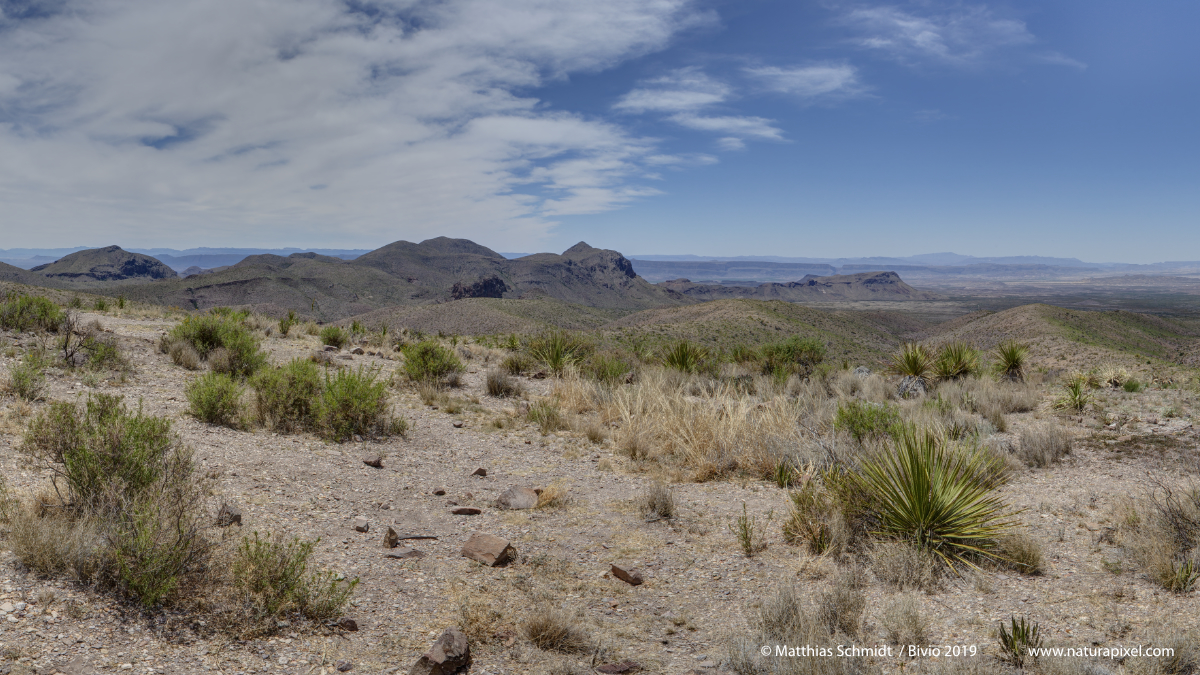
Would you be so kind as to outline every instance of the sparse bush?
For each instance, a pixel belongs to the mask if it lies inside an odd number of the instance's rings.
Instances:
[[[72,518],[58,503],[46,504],[51,498],[41,495],[25,502],[13,504],[9,510],[7,542],[16,558],[29,568],[40,574],[51,577],[62,576],[84,583],[94,583],[111,566],[106,557],[103,536],[93,519],[85,517]]]
[[[87,354],[87,367],[94,370],[130,371],[132,367],[129,361],[122,352],[115,338],[107,337],[89,337],[85,340],[82,348]]]
[[[540,649],[561,652],[579,652],[588,651],[591,647],[591,637],[574,616],[566,611],[552,608],[539,608],[524,621],[522,628],[527,639]]]
[[[863,589],[865,585],[865,576],[860,568],[853,566],[840,572],[831,587],[821,594],[818,603],[817,618],[830,633],[840,633],[852,638],[858,634],[862,616],[866,606],[866,599]]]
[[[1150,494],[1144,511],[1133,511],[1138,516],[1126,525],[1121,535],[1121,543],[1153,581],[1172,592],[1188,593],[1200,583],[1200,487],[1193,486],[1182,493],[1160,482]]]
[[[600,444],[608,437],[603,425],[598,420],[591,420],[585,425],[583,430],[586,438],[591,442],[595,444]]]
[[[1125,392],[1136,393],[1143,391],[1145,386],[1136,379],[1131,377],[1123,383],[1122,387]]]
[[[861,462],[859,472],[852,475],[862,492],[870,496],[870,510],[879,523],[879,531],[929,550],[954,570],[956,563],[974,566],[970,559],[977,556],[993,557],[995,538],[1008,533],[1015,525],[1008,506],[994,490],[1003,483],[1003,471],[993,458],[972,448],[950,449],[940,438],[910,428],[896,435],[894,451],[877,453]]]
[[[93,310],[100,312],[104,312],[108,310],[109,304],[108,300],[103,297],[97,297],[93,303]]]
[[[824,487],[820,480],[812,478],[803,483],[799,488],[789,493],[791,503],[789,515],[784,521],[782,529],[785,541],[792,543],[804,542],[812,554],[821,555],[832,549],[839,549],[845,541],[841,520],[841,515],[836,506],[835,499]]]
[[[168,353],[173,348],[170,343],[183,341],[191,345],[201,359],[209,361],[211,369],[238,377],[246,377],[267,364],[266,355],[260,350],[258,339],[242,322],[246,315],[224,308],[215,308],[208,313],[187,317],[171,331],[166,340]],[[214,353],[218,350],[223,350],[213,359]]]
[[[351,598],[359,580],[339,580],[333,572],[323,571],[310,572],[310,557],[317,541],[305,541],[297,538],[285,542],[281,537],[260,537],[256,531],[252,537],[245,537],[239,546],[232,567],[233,586],[238,600],[256,620],[271,620],[298,613],[313,622],[323,622],[338,618]],[[274,621],[269,621],[267,630],[275,630]]]
[[[10,367],[8,375],[7,388],[18,397],[27,401],[35,401],[41,398],[45,390],[45,373],[39,360],[26,355],[19,364]]]
[[[1002,566],[1026,575],[1038,575],[1042,573],[1044,565],[1041,547],[1026,531],[1015,531],[997,539],[996,554],[996,560]]]
[[[530,407],[526,416],[529,421],[537,425],[543,435],[566,428],[566,423],[558,406],[552,401],[548,399],[543,399],[533,403]]]
[[[501,369],[514,376],[521,375],[525,372],[532,369],[535,364],[531,358],[524,354],[511,354],[504,359],[501,364]]]
[[[515,381],[503,371],[491,370],[487,373],[486,388],[489,395],[497,397],[507,397],[518,396],[522,393],[522,389],[519,383]]]
[[[1042,468],[1049,466],[1071,452],[1072,439],[1070,432],[1061,426],[1053,423],[1047,423],[1028,427],[1022,430],[1017,455],[1027,466]]]
[[[464,370],[464,366],[453,352],[434,341],[425,341],[414,344],[408,345],[402,348],[405,359],[403,366],[404,371],[410,380],[417,382],[436,382],[459,374]]]
[[[803,605],[801,598],[806,595],[791,585],[783,585],[775,596],[765,599],[751,623],[755,629],[752,634],[733,639],[729,645],[727,661],[731,670],[739,675],[873,675],[881,672],[877,667],[868,665],[863,657],[853,656],[825,655],[816,655],[799,658],[770,654],[764,655],[759,651],[763,645],[824,645],[837,644],[824,623]]]
[[[338,349],[343,348],[350,340],[350,336],[348,332],[340,326],[331,325],[325,327],[320,330],[320,338],[322,343],[328,346],[332,346]]]
[[[794,374],[803,379],[809,377],[824,360],[827,352],[825,345],[815,338],[803,338],[793,336],[781,342],[764,345],[758,350],[763,374],[772,376],[781,383]]]
[[[885,608],[882,623],[889,643],[902,646],[928,644],[930,640],[928,620],[921,614],[919,603],[912,595],[903,595],[893,599]]]
[[[757,517],[748,515],[747,505],[743,502],[743,512],[729,526],[730,532],[737,538],[740,548],[746,556],[750,557],[766,548],[766,543],[763,538],[762,529]]]
[[[681,340],[663,352],[662,361],[665,366],[686,373],[693,373],[699,370],[708,355],[706,350],[685,340]]]
[[[847,431],[856,441],[861,443],[866,440],[880,440],[886,437],[899,422],[899,412],[894,406],[857,400],[851,400],[845,403],[839,402],[835,419],[835,428]]]
[[[168,353],[172,361],[177,365],[189,370],[198,370],[201,366],[201,359],[199,354],[189,342],[178,340],[170,342],[168,349]]]
[[[872,556],[875,576],[881,581],[901,591],[918,590],[931,593],[939,589],[944,568],[936,556],[926,549],[902,542],[883,542],[876,546]]]
[[[324,435],[336,441],[343,441],[354,435],[373,436],[384,436],[404,433],[408,424],[401,419],[393,420],[390,415],[387,399],[387,381],[378,379],[378,369],[360,369],[354,370],[339,370],[332,377],[327,370],[318,408],[318,425]]]
[[[647,522],[674,518],[676,514],[676,506],[672,491],[666,484],[659,482],[654,482],[647,487],[646,491],[638,500],[639,509]]]
[[[190,413],[198,419],[206,423],[232,426],[236,424],[240,416],[243,387],[229,374],[218,372],[211,372],[193,379],[184,389],[190,405]]]
[[[278,326],[279,332],[283,337],[287,337],[293,327],[299,323],[297,319],[294,311],[289,310],[288,315],[280,320]]]
[[[255,413],[259,422],[269,429],[293,430],[313,427],[323,388],[323,383],[318,366],[309,359],[297,358],[287,364],[277,368],[262,369],[251,378],[250,385],[254,391]]]
[[[7,301],[0,303],[0,329],[22,332],[34,331],[57,332],[63,318],[63,313],[57,305],[44,296],[23,296],[10,297]]]
[[[1018,382],[1024,382],[1024,368],[1028,358],[1028,347],[1013,340],[1006,340],[998,345],[993,352],[993,371],[1000,378]]]
[[[933,363],[933,370],[936,377],[942,380],[956,380],[976,374],[979,369],[980,354],[973,346],[961,341],[955,341],[943,345]]]
[[[632,370],[632,365],[625,360],[616,355],[601,353],[597,353],[586,361],[582,370],[589,376],[600,382],[611,385],[618,384],[624,376]]]

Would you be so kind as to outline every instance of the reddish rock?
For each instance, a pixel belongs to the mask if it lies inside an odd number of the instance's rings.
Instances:
[[[614,563],[611,567],[611,571],[612,575],[633,586],[641,585],[644,581],[642,576],[640,570],[628,564],[620,563]]]
[[[488,534],[474,533],[462,548],[461,555],[488,566],[495,566],[504,564],[516,556],[516,552],[507,539]]]
[[[451,513],[455,515],[465,515],[472,516],[481,514],[481,509],[474,507],[459,507],[451,509]]]
[[[362,460],[365,465],[375,468],[383,468],[383,459],[380,455],[371,454],[369,455],[365,455]]]
[[[487,470],[481,467],[475,470],[472,475],[476,476],[485,477],[487,476]]]

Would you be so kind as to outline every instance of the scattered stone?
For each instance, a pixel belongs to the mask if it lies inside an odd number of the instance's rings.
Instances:
[[[864,366],[859,366],[854,369],[853,374],[859,377],[865,377],[870,375],[871,371],[868,367]]]
[[[338,672],[348,672],[353,668],[353,664],[349,661],[345,660],[339,660],[335,662],[335,667]]]
[[[419,559],[425,557],[425,553],[419,550],[405,547],[403,547],[394,552],[386,554],[385,557],[395,559]]]
[[[428,652],[422,655],[410,670],[408,675],[452,675],[469,672],[472,661],[469,644],[465,635],[455,627],[447,629],[434,643]]]
[[[612,575],[633,586],[641,585],[644,581],[640,570],[629,564],[623,563],[615,563],[611,565],[611,570]]]
[[[328,345],[324,347],[324,351],[327,352],[334,352],[338,351],[338,348],[332,345]]]
[[[365,465],[375,468],[383,468],[383,458],[376,454],[368,454],[363,457],[362,460]]]
[[[226,527],[235,524],[241,527],[242,521],[242,515],[240,509],[226,501],[222,505],[217,515],[216,524],[220,527]]]
[[[516,551],[506,539],[488,534],[474,533],[462,548],[461,555],[488,566],[495,566],[504,564],[516,555]]]
[[[463,421],[459,420],[457,420],[453,422],[453,427],[456,428],[462,428],[463,426]]]
[[[354,619],[347,617],[340,618],[337,623],[337,627],[350,632],[354,632],[358,631],[358,627],[357,623]]]
[[[487,470],[481,467],[476,469],[472,474],[474,476],[487,477]]]
[[[354,517],[353,526],[356,531],[366,533],[369,529],[369,522],[367,518],[362,516]]]
[[[902,380],[897,389],[898,396],[902,398],[907,398],[917,396],[924,396],[927,391],[924,379],[912,376],[905,376]]]
[[[446,490],[443,488],[438,487],[440,488],[435,488],[432,493],[434,495],[439,496],[443,496],[446,494]]]
[[[596,671],[608,675],[619,675],[641,671],[641,665],[632,661],[625,661],[617,663],[605,664],[596,667]]]
[[[398,533],[391,527],[388,527],[384,537],[383,544],[385,548],[396,548],[400,541]]]
[[[549,375],[544,371],[538,371],[530,376],[530,379],[534,379],[538,380],[545,379]]]
[[[455,515],[461,515],[472,516],[481,514],[481,509],[474,507],[458,507],[451,510],[451,513]]]
[[[357,355],[362,355],[366,352],[360,347],[357,347],[353,349],[351,353]]]
[[[530,488],[518,487],[511,487],[499,496],[496,501],[496,507],[502,509],[518,510],[531,509],[537,506],[539,496],[538,492]]]

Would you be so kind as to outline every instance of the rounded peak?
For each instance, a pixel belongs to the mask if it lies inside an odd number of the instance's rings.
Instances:
[[[563,256],[574,255],[584,255],[599,251],[602,249],[597,249],[587,244],[586,242],[581,241],[563,252]]]

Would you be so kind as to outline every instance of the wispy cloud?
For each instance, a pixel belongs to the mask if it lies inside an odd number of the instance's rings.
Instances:
[[[895,6],[852,7],[843,12],[842,20],[860,35],[854,40],[860,46],[881,52],[899,61],[912,64],[931,62],[947,65],[964,66],[981,63],[1001,50],[1028,47],[1037,41],[1023,21],[998,16],[986,6],[957,4],[941,6],[935,3],[922,3],[924,11],[911,11]]]
[[[116,242],[183,245],[217,242],[327,244],[361,244],[445,234],[531,244],[544,234],[558,216],[608,210],[655,192],[637,184],[659,152],[651,140],[635,137],[617,125],[547,108],[522,91],[574,72],[595,71],[664,47],[679,30],[712,19],[685,0],[560,0],[550,3],[539,0],[382,0],[348,3],[332,0],[59,0],[33,12],[0,14],[0,198],[4,205],[4,239],[14,245],[42,243],[46,231],[63,241],[92,241],[99,230]],[[697,104],[645,100],[642,108],[674,113],[695,109]]]
[[[805,101],[813,101],[819,99],[841,99],[861,95],[865,89],[858,80],[858,71],[854,66],[842,63],[785,67],[768,66],[745,68],[744,72],[761,83],[767,90],[796,96]]]
[[[674,122],[692,129],[717,133],[742,138],[750,137],[771,140],[781,140],[783,136],[782,131],[773,125],[773,120],[759,117],[743,116],[704,116],[687,113],[680,113],[667,118]]]

